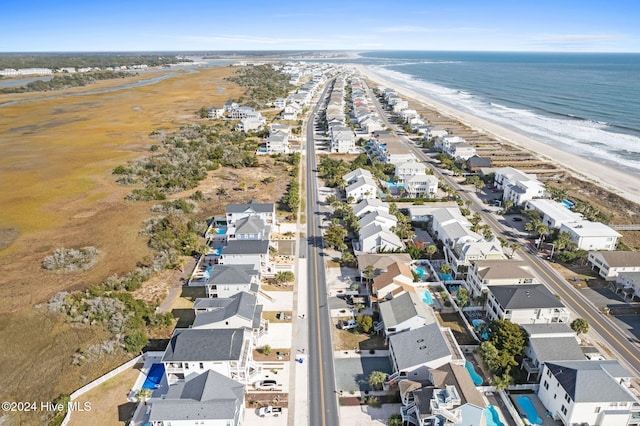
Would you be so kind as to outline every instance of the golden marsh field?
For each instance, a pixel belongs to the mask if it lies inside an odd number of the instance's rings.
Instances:
[[[148,154],[148,148],[152,143],[149,133],[156,129],[171,130],[198,119],[194,112],[203,106],[221,105],[229,99],[242,96],[241,87],[223,80],[235,70],[222,68],[201,69],[194,73],[172,70],[160,70],[156,75],[172,73],[172,77],[154,84],[94,94],[81,94],[150,78],[153,73],[116,80],[103,81],[89,86],[58,92],[0,95],[0,104],[22,99],[28,101],[0,107],[0,302],[0,341],[4,343],[0,356],[0,374],[3,384],[0,393],[4,400],[47,400],[61,393],[68,393],[123,360],[108,358],[102,363],[80,366],[71,366],[72,353],[84,346],[104,340],[105,332],[96,327],[76,328],[34,306],[45,302],[57,291],[79,289],[100,281],[112,274],[129,272],[149,253],[145,237],[138,235],[142,223],[149,215],[150,203],[124,201],[131,188],[116,185],[110,171],[117,165]],[[42,259],[57,247],[80,247],[89,245],[98,248],[101,254],[96,266],[87,271],[63,275],[44,271],[41,267]],[[61,94],[80,94],[76,96],[57,96]]]

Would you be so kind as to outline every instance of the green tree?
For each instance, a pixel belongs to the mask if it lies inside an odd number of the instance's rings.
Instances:
[[[485,341],[480,344],[479,351],[481,357],[484,363],[491,372],[493,373],[500,370],[499,353],[497,349],[494,344],[489,341]]]
[[[270,355],[272,349],[270,345],[266,344],[262,346],[261,351],[263,355],[268,356]]]
[[[573,321],[572,321],[570,325],[572,330],[576,332],[578,334],[586,334],[589,330],[589,324],[587,320],[583,318],[578,318]]]
[[[402,426],[403,424],[402,416],[398,414],[393,414],[388,418],[387,425],[390,426]]]
[[[369,281],[373,278],[375,271],[375,269],[373,265],[369,265],[362,271],[365,278]]]
[[[295,276],[293,272],[291,271],[282,271],[277,273],[276,273],[273,279],[274,283],[279,284],[289,283],[294,281],[295,280]]]
[[[373,327],[373,320],[371,316],[369,315],[361,315],[356,318],[356,321],[361,331],[368,334],[372,329]]]
[[[341,256],[340,261],[341,264],[345,266],[352,267],[356,266],[356,259],[352,252],[347,251],[343,251]]]
[[[425,248],[425,252],[429,257],[430,260],[437,251],[437,246],[433,245],[430,245]]]
[[[443,264],[442,264],[439,270],[440,273],[444,274],[448,274],[452,272],[452,268],[449,264],[445,263]]]
[[[327,244],[337,250],[341,251],[345,250],[348,246],[344,243],[344,239],[348,235],[348,231],[344,227],[333,224],[325,232],[324,239]]]
[[[387,374],[381,371],[374,371],[372,372],[371,372],[368,379],[368,383],[370,387],[374,390],[382,390],[384,384],[386,380]]]
[[[495,377],[493,383],[497,390],[503,390],[514,383],[514,381],[513,377],[508,374],[505,373],[505,374],[498,376]]]
[[[134,331],[125,337],[125,350],[130,353],[139,353],[148,343],[148,339],[146,335],[143,331]]]
[[[468,290],[465,288],[460,288],[457,293],[457,298],[460,307],[464,307],[468,306],[470,302],[470,298]]]
[[[152,395],[152,390],[150,389],[144,388],[140,390],[135,394],[136,401],[140,402],[146,402]]]

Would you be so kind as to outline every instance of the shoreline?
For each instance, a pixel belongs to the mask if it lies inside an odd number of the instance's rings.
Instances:
[[[632,202],[640,204],[640,178],[610,166],[573,153],[565,151],[503,126],[459,110],[453,107],[434,100],[408,86],[392,81],[376,73],[363,64],[348,64],[357,70],[366,78],[383,86],[391,88],[398,93],[463,124],[472,129],[486,134],[501,142],[515,146],[530,153],[539,158],[556,164],[578,178],[589,181]]]

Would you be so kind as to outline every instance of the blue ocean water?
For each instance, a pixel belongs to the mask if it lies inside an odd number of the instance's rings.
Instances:
[[[640,54],[547,53],[467,52],[394,52],[363,52],[355,62],[365,65],[395,83],[410,87],[435,100],[528,135],[564,150],[614,164],[636,174],[640,174]]]

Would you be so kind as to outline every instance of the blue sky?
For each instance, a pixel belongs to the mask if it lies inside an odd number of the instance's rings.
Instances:
[[[0,52],[33,51],[69,51],[232,50],[418,50],[640,52],[640,1],[634,0],[504,0],[408,0],[404,1],[264,0],[221,1],[217,0],[192,0],[187,2],[138,0],[86,1],[67,0],[51,1],[7,0],[0,9]]]

